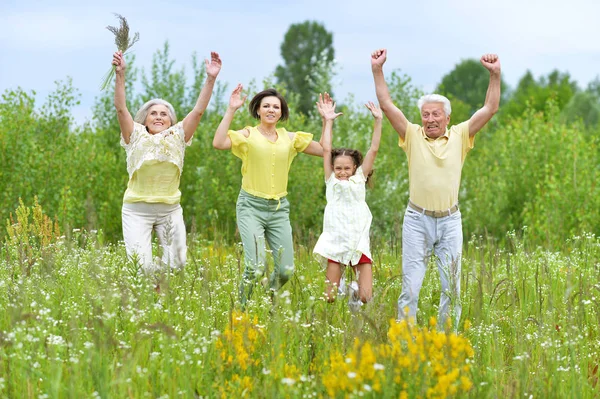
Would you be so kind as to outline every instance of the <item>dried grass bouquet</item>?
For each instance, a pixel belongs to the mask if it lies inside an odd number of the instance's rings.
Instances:
[[[139,34],[137,31],[130,39],[129,32],[129,26],[125,17],[115,13],[114,15],[120,20],[120,24],[119,28],[112,26],[105,27],[115,35],[115,42],[117,49],[121,51],[125,54],[139,39]],[[111,84],[112,80],[115,75],[115,66],[113,65],[103,79],[101,86],[101,90],[106,90]]]

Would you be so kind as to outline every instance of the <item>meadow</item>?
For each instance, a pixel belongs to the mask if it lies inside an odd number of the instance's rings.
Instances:
[[[91,123],[77,124],[70,113],[79,97],[69,80],[60,83],[43,104],[36,104],[35,96],[20,89],[3,92],[0,104],[0,248],[0,398],[285,398],[399,398],[599,398],[598,369],[600,358],[600,169],[597,164],[599,127],[566,120],[562,103],[553,91],[538,104],[526,92],[520,104],[516,95],[478,136],[464,166],[460,196],[464,235],[460,324],[443,331],[435,320],[440,293],[437,269],[429,267],[422,292],[417,325],[396,321],[396,302],[401,289],[401,224],[408,197],[406,161],[390,123],[384,123],[381,149],[375,164],[374,187],[366,197],[373,214],[374,298],[355,315],[342,297],[332,305],[323,300],[324,274],[311,252],[320,231],[325,201],[321,159],[301,155],[293,163],[289,188],[296,249],[296,273],[272,300],[261,284],[245,312],[240,312],[237,292],[243,268],[241,244],[235,228],[235,201],[240,185],[240,162],[228,152],[214,151],[210,141],[224,110],[227,87],[217,84],[212,103],[186,153],[181,189],[185,221],[188,228],[188,263],[183,271],[146,274],[126,258],[121,234],[120,215],[127,174],[110,92],[99,95]],[[165,44],[147,75],[130,59],[128,77],[128,105],[133,111],[149,98],[162,97],[173,103],[179,114],[191,108],[205,75],[194,58],[192,83],[187,82],[184,71],[175,68]],[[373,122],[360,101],[351,97],[337,102],[344,113],[334,127],[334,145],[367,149]],[[419,121],[415,101],[422,93],[396,70],[387,76],[392,96],[411,121]],[[268,80],[249,83],[248,94],[276,85],[288,98],[293,117],[286,127],[320,134],[320,119],[296,112],[297,96]],[[241,127],[254,123],[246,113],[238,111],[233,125]],[[465,117],[459,101],[453,99],[455,119]]]
[[[435,320],[440,291],[436,268],[430,266],[422,292],[418,325],[395,322],[396,300],[400,292],[400,254],[382,241],[374,245],[374,300],[353,314],[342,296],[332,305],[323,300],[324,275],[309,246],[297,246],[297,269],[293,279],[272,299],[259,284],[245,313],[239,310],[237,292],[242,270],[242,247],[190,236],[189,261],[183,272],[145,274],[127,258],[122,244],[103,243],[97,232],[72,231],[68,240],[38,206],[19,208],[1,252],[0,301],[0,396],[4,398],[144,398],[322,397],[425,398],[466,397],[591,398],[600,396],[598,381],[600,308],[600,240],[592,235],[571,238],[559,253],[529,246],[528,237],[509,233],[502,248],[493,241],[474,236],[465,246],[462,279],[463,318],[455,333],[436,329]]]

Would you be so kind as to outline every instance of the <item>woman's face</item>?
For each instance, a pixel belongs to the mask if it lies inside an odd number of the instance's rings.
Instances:
[[[269,96],[263,98],[258,109],[258,114],[260,118],[261,122],[269,124],[274,124],[280,119],[282,114],[281,107],[281,102],[278,97],[273,96]]]
[[[149,108],[149,111],[145,121],[145,125],[151,134],[155,134],[167,129],[172,125],[169,112],[167,106],[160,104],[155,104]]]

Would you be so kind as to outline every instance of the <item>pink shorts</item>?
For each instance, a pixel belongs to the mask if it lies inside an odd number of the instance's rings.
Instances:
[[[372,264],[372,260],[366,256],[367,255],[362,254],[358,264]],[[341,264],[339,262],[329,259],[328,258],[328,262],[337,264]],[[352,264],[351,266],[353,266]]]

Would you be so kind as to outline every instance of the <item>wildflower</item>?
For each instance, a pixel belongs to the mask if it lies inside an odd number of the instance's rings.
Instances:
[[[472,325],[471,321],[467,319],[466,321],[465,319],[464,326],[464,331],[468,331],[471,327]]]
[[[433,328],[437,325],[437,321],[435,317],[432,316],[429,321],[429,324],[431,328]]]

